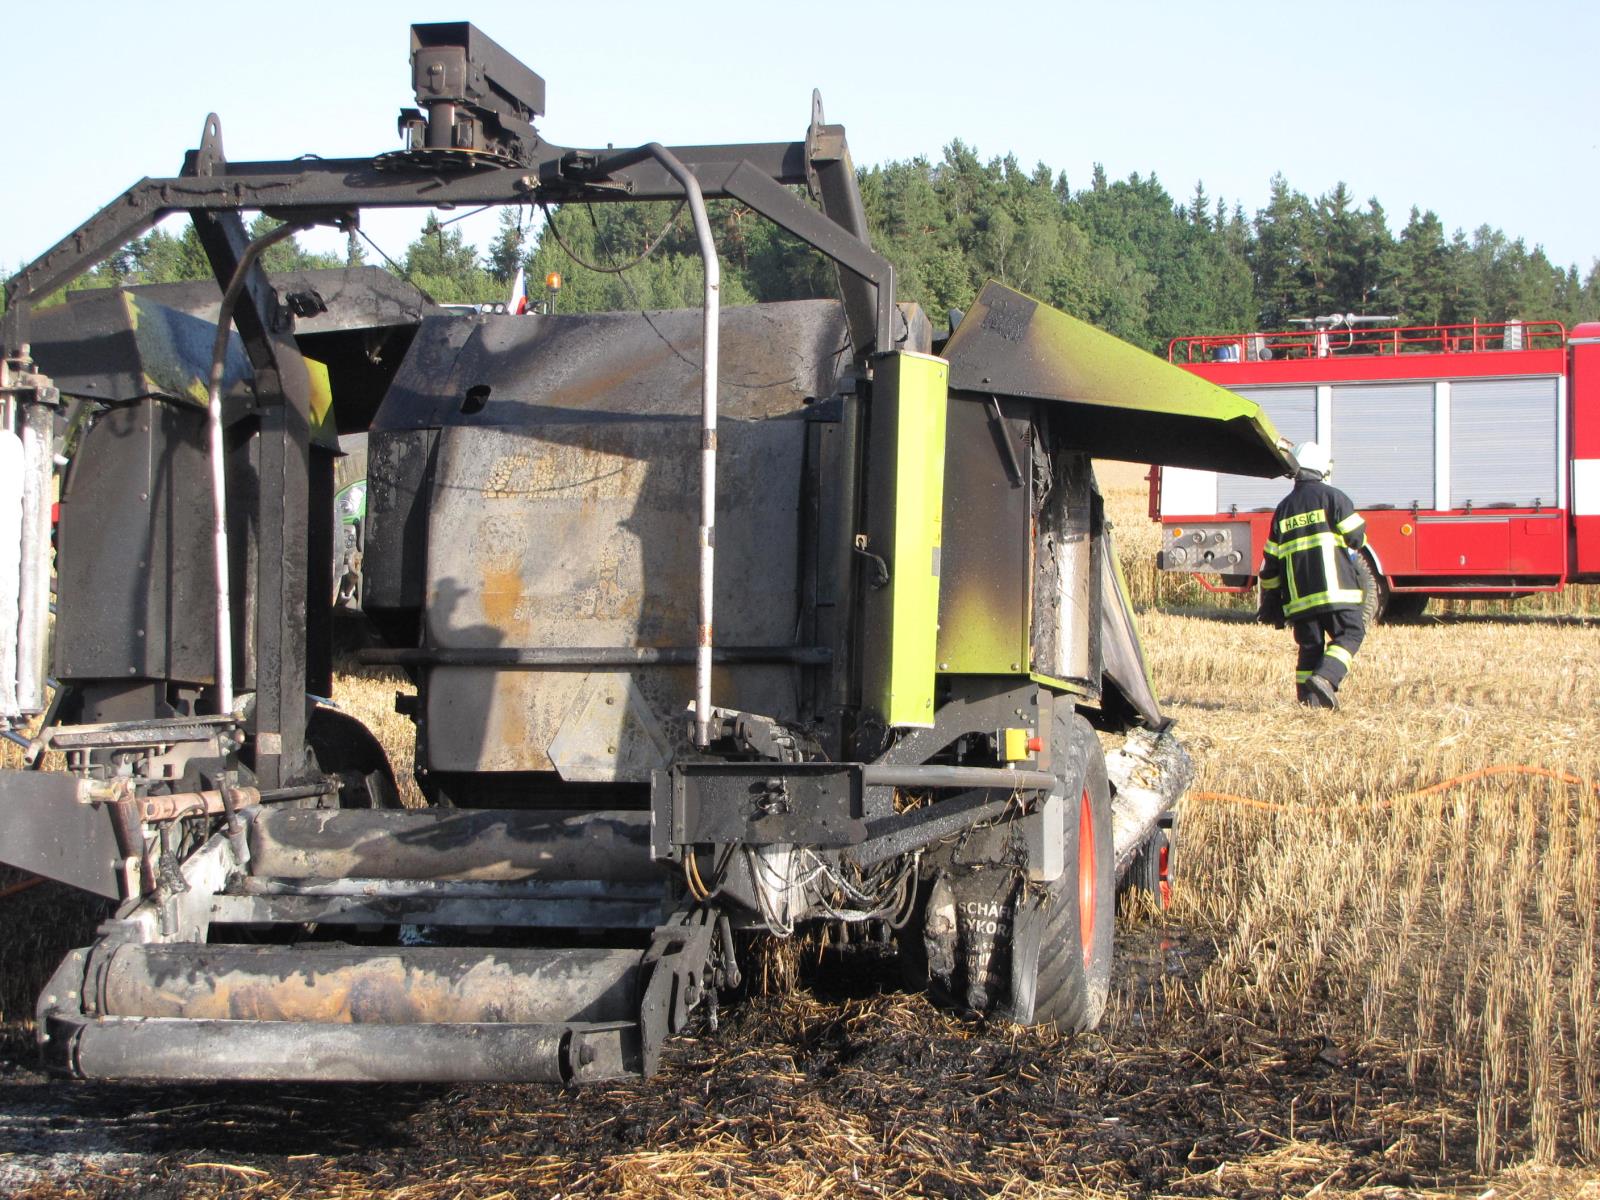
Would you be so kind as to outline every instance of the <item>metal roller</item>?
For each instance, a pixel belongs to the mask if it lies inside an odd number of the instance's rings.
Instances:
[[[54,1015],[47,1020],[46,1057],[53,1070],[85,1079],[158,1079],[177,1082],[238,1081],[263,1082],[487,1082],[586,1083],[638,1074],[641,1061],[636,1023],[560,1026],[517,1024],[327,1025],[315,1023],[113,1018],[96,1020]]]
[[[339,1024],[512,1023],[528,1025],[629,1020],[637,1018],[642,951],[580,948],[515,950],[443,947],[413,947],[379,950],[339,945],[259,946],[175,944],[121,944],[92,954],[85,982],[86,1008],[103,1016]]]
[[[251,874],[285,879],[352,878],[433,880],[596,880],[643,882],[661,877],[649,855],[650,813],[627,811],[539,811],[447,809],[396,811],[266,809],[255,814],[250,830]]]

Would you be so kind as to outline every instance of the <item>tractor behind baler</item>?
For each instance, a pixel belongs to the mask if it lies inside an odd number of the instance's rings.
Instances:
[[[0,597],[0,718],[27,747],[28,769],[0,772],[0,856],[121,902],[93,945],[69,955],[40,997],[39,1036],[53,1069],[91,1078],[587,1081],[654,1071],[661,1044],[739,982],[739,932],[782,937],[821,921],[898,951],[954,1002],[1026,1022],[1092,1028],[1108,994],[1115,880],[1163,836],[1190,766],[1154,699],[1089,461],[1095,455],[1272,474],[1286,465],[1271,428],[1250,405],[994,282],[946,339],[893,294],[893,267],[871,248],[843,130],[814,115],[804,142],[598,151],[547,146],[534,131],[544,83],[468,24],[413,27],[414,109],[401,114],[406,148],[371,159],[228,164],[214,117],[179,178],[144,180],[9,283],[1,445],[20,485],[0,498]],[[352,228],[362,207],[598,202],[685,199],[703,252],[704,309],[568,316],[452,312],[377,269],[268,276],[239,213]],[[358,721],[330,706],[334,435],[369,432],[362,604],[382,643],[362,654],[415,680],[416,773],[427,807],[400,809],[384,750]],[[705,199],[737,199],[838,264],[841,297],[721,309]],[[169,213],[192,216],[219,286],[94,291],[37,312],[32,305]],[[59,485],[53,673],[46,671],[52,562],[48,502]]]

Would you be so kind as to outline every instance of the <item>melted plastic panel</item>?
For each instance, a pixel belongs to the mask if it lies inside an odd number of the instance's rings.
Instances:
[[[1143,653],[1136,619],[1109,530],[1105,529],[1101,534],[1099,547],[1101,608],[1100,635],[1104,677],[1109,687],[1119,693],[1139,722],[1151,728],[1163,728],[1166,723],[1154,693],[1153,681]]]
[[[207,403],[207,384],[216,331],[213,321],[166,305],[143,294],[120,289],[104,289],[78,295],[68,304],[42,311],[34,320],[32,355],[42,371],[50,376],[62,393],[112,404],[159,395],[201,407]],[[239,337],[232,334],[225,359],[223,385],[229,421],[250,397],[251,371]]]
[[[446,429],[441,431],[429,511],[425,643],[439,649],[633,647],[694,647],[698,629],[699,422],[689,418],[551,422],[527,429]],[[566,764],[583,778],[643,782],[663,751],[682,745],[694,680],[688,667],[630,667],[637,693],[606,688],[583,667],[550,669],[438,666],[428,676],[427,760],[435,771],[544,771]],[[731,421],[719,426],[715,643],[728,646],[794,645],[799,617],[800,485],[805,429],[801,421]],[[799,680],[792,666],[729,666],[713,672],[714,702],[791,720],[798,716]],[[607,697],[626,700],[616,721],[601,720]]]

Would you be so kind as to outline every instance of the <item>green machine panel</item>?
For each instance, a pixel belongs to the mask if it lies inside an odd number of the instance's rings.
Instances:
[[[863,635],[864,699],[893,727],[925,727],[933,724],[941,565],[947,407],[948,363],[939,357],[898,351],[877,360],[869,420],[866,531],[863,536],[864,620]],[[881,560],[889,578],[884,583],[876,560]]]
[[[994,281],[987,283],[945,346],[953,389],[1044,401],[1070,422],[1072,448],[1098,457],[1208,469],[1269,477],[1289,473],[1288,447],[1256,403],[1180,369],[1087,324]]]
[[[950,397],[944,487],[944,544],[937,659],[939,672],[955,674],[1017,674],[1029,671],[1030,659],[1032,461],[1028,402],[1000,401],[987,394],[954,392]]]

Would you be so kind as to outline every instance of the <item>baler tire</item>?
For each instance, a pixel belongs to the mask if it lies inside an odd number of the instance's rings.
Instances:
[[[339,710],[318,706],[312,712],[306,731],[306,743],[317,759],[318,768],[326,774],[338,776],[341,782],[338,807],[343,808],[399,809],[403,807],[394,773],[381,743],[359,719]]]
[[[1104,755],[1094,731],[1082,717],[1056,718],[1051,754],[1056,774],[1069,781],[1065,839],[1065,872],[1050,888],[1039,947],[1033,1017],[1036,1024],[1054,1023],[1060,1032],[1081,1032],[1097,1027],[1109,997],[1115,909],[1114,867],[1110,797]]]
[[[1132,898],[1135,893],[1142,893],[1150,897],[1159,910],[1165,910],[1171,907],[1172,867],[1175,837],[1172,830],[1158,826],[1151,833],[1134,857],[1118,886],[1118,901]]]

